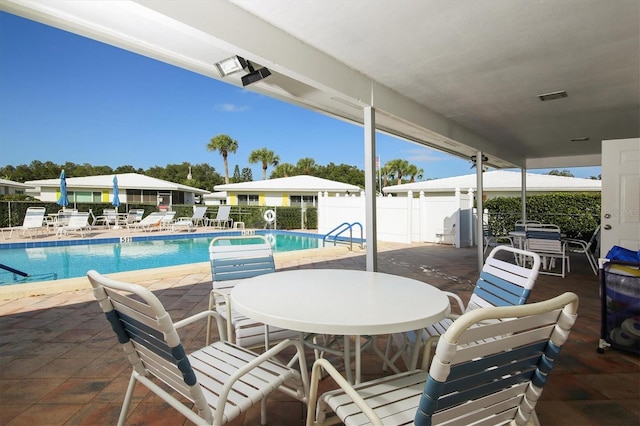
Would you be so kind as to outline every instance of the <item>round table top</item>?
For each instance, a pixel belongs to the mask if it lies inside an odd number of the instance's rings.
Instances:
[[[450,309],[448,297],[437,288],[420,281],[404,277],[376,272],[335,269],[309,269],[277,272],[243,280],[231,291],[232,307],[252,319],[274,326],[303,332],[345,335],[366,335],[387,334],[420,329],[444,319]]]

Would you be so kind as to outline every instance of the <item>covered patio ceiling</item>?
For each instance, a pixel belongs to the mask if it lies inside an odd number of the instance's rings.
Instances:
[[[372,0],[334,1],[308,0],[286,1],[228,0],[207,1],[125,0],[120,1],[0,0],[2,10],[98,40],[239,86],[242,72],[221,78],[213,64],[236,54],[271,71],[272,75],[246,88],[352,122],[363,123],[364,109],[373,106],[377,130],[466,158],[483,151],[492,167],[552,168],[600,165],[601,140],[640,136],[640,1],[620,0],[613,2],[598,0],[479,0],[471,2],[439,0],[376,1]],[[537,95],[566,91],[567,97],[542,102]]]

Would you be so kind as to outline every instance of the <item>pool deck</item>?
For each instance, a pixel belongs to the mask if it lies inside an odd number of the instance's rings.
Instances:
[[[0,425],[110,425],[116,423],[130,371],[112,332],[84,280],[85,288],[60,287],[54,291],[0,300],[0,358],[2,365],[0,376]],[[537,412],[542,425],[640,425],[640,360],[638,355],[609,348],[603,355],[596,352],[600,329],[600,303],[597,278],[590,270],[583,256],[571,256],[571,271],[566,278],[542,275],[538,278],[530,300],[537,301],[552,297],[564,291],[573,291],[580,296],[579,318],[538,403]],[[378,265],[381,272],[411,277],[459,294],[467,301],[477,277],[475,249],[456,249],[446,245],[381,243],[379,244]],[[154,290],[175,320],[206,309],[212,282],[206,261],[203,268],[199,263],[173,273],[117,275],[121,279],[129,279]],[[365,256],[362,250],[349,251],[344,247],[275,254],[277,269],[337,268],[365,270]],[[173,409],[139,385],[135,393],[127,424],[172,425],[190,424]],[[306,410],[302,403],[276,393],[268,403],[268,420],[270,425],[303,424]],[[199,348],[204,342],[205,324],[198,323],[184,328],[181,332],[186,349]],[[364,380],[384,375],[381,364],[375,355],[368,353],[364,356]],[[235,425],[259,424],[259,406],[230,424]],[[322,384],[325,389],[333,386],[331,379],[325,379]]]

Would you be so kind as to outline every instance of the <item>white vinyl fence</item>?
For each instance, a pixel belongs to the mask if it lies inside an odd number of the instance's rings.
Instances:
[[[422,191],[416,199],[410,191],[407,197],[378,197],[376,201],[377,207],[377,236],[380,241],[408,243],[415,242],[431,242],[452,244],[459,248],[474,245],[474,237],[473,190],[463,195],[458,189],[454,196],[426,197]],[[365,196],[363,191],[359,196],[330,196],[326,192],[318,194],[318,233],[326,234],[345,222],[350,224],[356,222],[361,223],[366,232]],[[359,227],[355,227],[353,237],[359,239]]]

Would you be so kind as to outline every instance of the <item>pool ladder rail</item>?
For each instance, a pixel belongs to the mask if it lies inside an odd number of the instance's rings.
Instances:
[[[323,248],[326,241],[333,242],[335,247],[336,243],[344,244],[348,244],[351,252],[353,249],[353,230],[354,226],[359,227],[360,231],[360,236],[359,240],[361,249],[364,248],[363,227],[361,223],[357,222],[352,223],[344,222],[326,234],[323,238]],[[339,237],[348,230],[349,232],[349,237]]]

